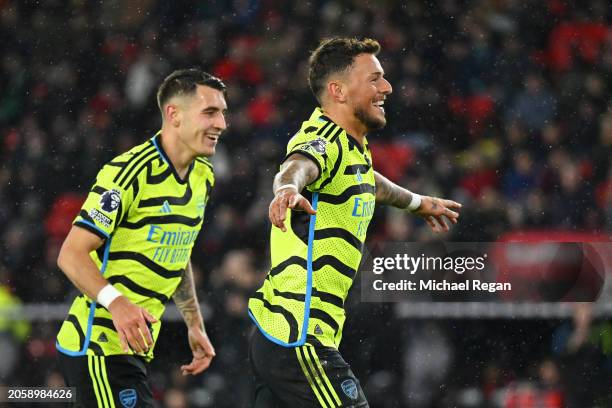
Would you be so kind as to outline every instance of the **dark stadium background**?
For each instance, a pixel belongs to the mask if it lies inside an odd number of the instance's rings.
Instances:
[[[152,1],[22,1],[0,0],[0,309],[0,384],[27,386],[62,385],[55,359],[55,334],[76,291],[55,265],[58,249],[99,167],[115,155],[153,135],[161,124],[153,93],[160,80],[174,69],[199,66],[223,78],[228,85],[229,127],[214,159],[217,181],[206,215],[204,228],[193,252],[199,291],[217,356],[210,370],[195,378],[181,377],[177,367],[190,359],[183,323],[166,322],[149,376],[160,407],[249,407],[253,390],[245,347],[251,326],[245,311],[247,298],[267,273],[269,227],[266,208],[272,197],[271,182],[287,141],[316,104],[306,85],[307,55],[322,38],[333,35],[370,36],[382,42],[381,62],[394,89],[386,104],[388,127],[369,137],[378,171],[416,192],[453,198],[464,203],[460,223],[445,240],[494,242],[510,232],[556,230],[568,233],[612,235],[612,51],[611,8],[606,0],[577,1],[459,0],[421,1]],[[519,316],[503,308],[483,316],[463,308],[430,308],[416,319],[409,306],[359,302],[359,279],[349,301],[349,315],[341,350],[359,377],[372,407],[510,407],[612,407],[612,328],[609,290],[596,304],[548,308],[533,306]],[[369,242],[432,240],[432,235],[421,220],[379,207],[369,233]],[[6,312],[22,301],[19,318],[12,320]],[[584,322],[582,333],[574,328]]]

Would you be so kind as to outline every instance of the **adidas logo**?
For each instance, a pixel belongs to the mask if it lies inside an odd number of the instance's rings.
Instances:
[[[104,343],[108,342],[108,339],[105,333],[103,331],[98,337],[97,341],[100,342],[104,342]]]
[[[170,205],[166,199],[163,204],[161,209],[160,210],[161,213],[171,213],[172,211]]]
[[[323,335],[323,332],[320,326],[317,324],[315,327],[314,333],[317,335]]]
[[[361,173],[359,169],[358,168],[355,176],[356,181],[358,182],[362,182],[363,180],[362,174]]]

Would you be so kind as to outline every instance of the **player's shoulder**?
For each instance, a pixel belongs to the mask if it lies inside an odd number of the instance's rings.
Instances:
[[[197,157],[194,162],[194,167],[192,171],[194,172],[196,176],[203,178],[207,180],[211,183],[214,183],[214,168],[212,163],[209,158],[203,157]]]
[[[102,167],[98,175],[98,179],[107,179],[117,186],[127,189],[133,180],[146,165],[147,162],[159,156],[159,152],[152,140],[150,139],[116,156]]]
[[[194,169],[198,170],[201,172],[205,172],[214,174],[214,168],[212,163],[209,158],[203,157],[199,157],[195,159],[194,165]]]
[[[334,159],[339,156],[340,146],[336,141],[337,137],[332,137],[336,132],[340,132],[343,130],[330,121],[326,121],[313,132],[308,132],[308,127],[304,128],[289,141],[287,148],[287,155],[298,152],[307,154],[308,156]],[[332,130],[329,135],[326,129]]]
[[[142,143],[133,147],[126,151],[114,157],[109,163],[113,163],[118,164],[126,163],[139,157],[145,155],[150,154],[153,152],[157,152],[156,146],[150,138]]]
[[[315,142],[320,145],[324,146],[335,141],[342,131],[342,129],[323,113],[318,107],[313,113],[308,120],[304,121],[298,132],[289,140],[288,146],[294,146],[301,143],[310,142]]]

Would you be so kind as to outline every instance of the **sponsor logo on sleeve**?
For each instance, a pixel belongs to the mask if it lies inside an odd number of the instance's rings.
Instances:
[[[112,225],[112,220],[107,216],[101,212],[96,209],[91,209],[88,214],[95,221],[105,227],[108,228]]]

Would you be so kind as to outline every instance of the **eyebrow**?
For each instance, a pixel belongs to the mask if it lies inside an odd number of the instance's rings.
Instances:
[[[380,71],[377,71],[370,73],[370,76],[377,77],[381,77],[385,74],[384,73]]]
[[[226,108],[222,108],[215,106],[209,106],[202,109],[201,112],[211,112],[220,111],[224,113],[225,113],[229,110]]]

